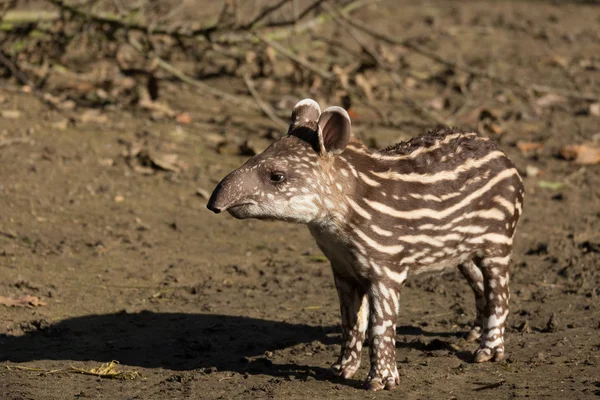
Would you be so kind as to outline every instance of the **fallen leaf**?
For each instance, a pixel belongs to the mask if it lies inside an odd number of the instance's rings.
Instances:
[[[463,115],[459,118],[466,123],[475,124],[480,121],[490,120],[493,121],[498,121],[500,118],[499,112],[483,107],[476,107],[470,111],[466,114]]]
[[[538,142],[534,142],[518,141],[516,145],[522,153],[526,154],[527,153],[531,153],[537,150],[539,150],[543,148],[543,143]]]
[[[19,297],[10,297],[0,296],[0,304],[10,307],[32,307],[45,306],[48,304],[39,298],[35,296],[28,295],[24,295]]]
[[[492,132],[498,135],[501,135],[504,131],[501,125],[497,123],[493,122],[488,122],[490,123],[485,124],[486,128],[490,130]]]
[[[95,109],[87,109],[79,116],[79,120],[84,123],[89,123],[106,124],[109,120],[108,116]]]
[[[447,104],[446,99],[440,96],[441,97],[436,97],[426,102],[425,104],[434,110],[439,111],[441,111],[445,109]]]
[[[600,164],[600,147],[592,145],[587,145],[571,145],[565,146],[560,150],[560,154],[564,159],[568,160],[572,160],[578,164]]]
[[[551,93],[550,93],[541,97],[536,100],[536,105],[543,108],[550,107],[557,104],[561,104],[566,102],[566,98],[557,94]]]
[[[407,88],[412,89],[418,86],[418,82],[416,79],[409,77],[405,79],[404,84]]]
[[[103,378],[114,379],[129,380],[133,380],[141,376],[138,372],[134,371],[127,371],[117,368],[118,361],[113,361],[103,364],[99,367],[88,369],[79,368],[71,366],[70,371],[87,375],[97,376]]]
[[[372,101],[374,97],[373,95],[371,82],[363,75],[358,73],[355,77],[355,81],[357,86],[361,89],[367,98],[368,100]]]
[[[199,188],[196,190],[196,194],[200,197],[204,199],[208,199],[210,197],[210,193],[206,190],[202,188]]]
[[[118,196],[115,196],[114,200],[116,203],[120,203],[124,201],[124,196],[120,195],[116,195]]]
[[[536,177],[540,175],[541,175],[541,170],[537,167],[531,165],[527,165],[525,170],[527,178],[528,177]]]
[[[65,118],[65,119],[60,120],[52,123],[51,126],[56,129],[62,131],[67,129],[69,124],[69,120]]]
[[[154,166],[158,168],[163,170],[175,172],[179,172],[183,169],[180,161],[178,161],[178,154],[148,154],[148,156]]]
[[[21,112],[17,110],[4,110],[0,111],[0,117],[8,119],[17,119],[21,117]]]
[[[554,182],[542,180],[538,182],[538,186],[541,188],[545,189],[558,190],[564,187],[564,183],[560,182]]]
[[[99,162],[100,165],[106,167],[110,167],[114,165],[115,163],[113,159],[109,158],[103,158],[105,159],[100,159]]]
[[[556,65],[565,68],[568,66],[569,62],[567,58],[563,56],[557,55],[553,55],[550,60],[550,64],[552,65]]]
[[[191,123],[192,120],[190,114],[187,112],[182,112],[175,117],[176,122],[180,123],[181,124],[187,124]]]
[[[175,117],[176,113],[169,105],[155,101],[153,101],[148,98],[143,98],[139,100],[138,104],[141,108],[158,113],[159,115],[163,115],[169,117]]]

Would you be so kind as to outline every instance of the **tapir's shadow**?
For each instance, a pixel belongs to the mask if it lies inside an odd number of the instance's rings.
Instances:
[[[274,376],[293,376],[299,380],[310,375],[317,379],[331,379],[324,365],[306,365],[273,363],[265,356],[265,352],[317,341],[325,345],[340,343],[340,329],[336,326],[321,327],[243,317],[207,314],[162,313],[145,312],[132,314],[124,313],[93,315],[66,319],[48,327],[32,331],[21,336],[0,335],[0,361],[22,362],[40,360],[63,360],[108,362],[115,359],[126,365],[153,368],[159,367],[175,370],[189,370],[215,367],[220,371],[234,371],[240,373],[262,373]],[[404,334],[415,335],[448,335],[441,333],[427,333],[417,328],[400,327],[399,331]],[[331,360],[335,360],[337,350],[316,347],[318,351],[331,351]]]

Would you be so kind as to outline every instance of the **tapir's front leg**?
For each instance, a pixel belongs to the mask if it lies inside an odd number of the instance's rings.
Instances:
[[[350,279],[343,278],[336,272],[334,267],[334,274],[335,282],[339,297],[342,320],[342,344],[341,353],[338,360],[332,366],[332,371],[337,375],[346,378],[352,377],[360,365],[361,359],[361,352],[368,325],[369,306],[366,292],[358,283]]]
[[[399,376],[397,368],[395,343],[396,331],[396,321],[399,309],[400,290],[406,280],[407,270],[400,273],[384,267],[385,276],[381,276],[377,281],[372,282],[369,288],[370,317],[369,338],[371,367],[367,382],[368,390],[394,389],[399,383]]]

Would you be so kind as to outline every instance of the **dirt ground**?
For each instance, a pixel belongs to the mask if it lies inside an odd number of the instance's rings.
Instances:
[[[515,240],[511,282],[512,298],[506,338],[507,360],[500,363],[471,364],[470,357],[476,346],[461,339],[475,314],[471,291],[457,271],[412,277],[403,292],[397,332],[397,357],[402,385],[393,392],[368,393],[361,388],[368,371],[366,348],[361,369],[352,380],[333,379],[327,372],[340,348],[338,301],[330,269],[304,226],[247,220],[212,214],[205,208],[206,196],[223,176],[248,158],[236,149],[246,139],[259,148],[271,140],[274,124],[257,113],[243,110],[182,83],[165,80],[160,97],[174,109],[189,112],[191,123],[151,118],[146,110],[105,108],[106,120],[66,121],[64,115],[32,95],[5,85],[0,90],[0,110],[19,111],[0,115],[0,141],[22,138],[0,148],[0,296],[35,296],[46,304],[36,307],[0,307],[0,399],[78,399],[383,398],[430,399],[512,398],[587,399],[600,395],[600,165],[582,165],[556,157],[562,146],[598,142],[600,116],[586,111],[591,101],[572,98],[551,99],[539,92],[527,101],[512,100],[513,91],[484,79],[473,80],[467,95],[459,95],[430,76],[422,81],[415,75],[418,84],[410,90],[425,101],[444,95],[453,108],[479,112],[482,108],[502,116],[502,131],[481,123],[477,126],[496,139],[526,177],[526,206]],[[583,2],[451,1],[386,1],[362,8],[354,17],[394,37],[430,37],[426,44],[444,57],[529,82],[600,94],[600,7]],[[355,105],[354,133],[373,144],[384,146],[422,132],[436,123],[381,125],[366,105]],[[152,174],[140,173],[126,159],[127,143],[138,143],[155,152],[174,154],[187,166],[180,171],[151,170]],[[89,369],[117,359],[120,368],[141,374],[132,380],[109,379],[69,372],[70,367]],[[263,96],[273,104],[287,94],[299,98],[311,95],[302,88],[284,84]],[[440,69],[429,59],[408,53],[404,59],[410,70],[431,73]],[[401,98],[392,96],[381,103],[401,121],[413,115]],[[239,77],[221,76],[204,81],[231,93],[244,87]],[[543,143],[542,148],[523,153],[520,142]],[[220,145],[220,137],[230,140],[235,151]]]

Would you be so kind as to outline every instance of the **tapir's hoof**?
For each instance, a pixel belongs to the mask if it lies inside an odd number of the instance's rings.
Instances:
[[[474,342],[480,339],[482,335],[482,333],[481,328],[477,326],[478,327],[473,327],[465,336],[465,340],[468,342]]]
[[[342,367],[341,363],[337,362],[331,366],[329,370],[332,375],[346,379],[350,379],[354,375],[360,365],[354,365],[352,364]]]
[[[399,378],[389,377],[385,379],[385,383],[384,384],[380,378],[374,378],[366,382],[367,389],[371,391],[378,391],[383,389],[388,390],[392,390],[396,388],[399,384]]]
[[[486,362],[491,360],[494,361],[501,361],[505,358],[505,354],[503,349],[492,349],[484,347],[479,349],[475,352],[474,361],[476,363],[481,363]]]

